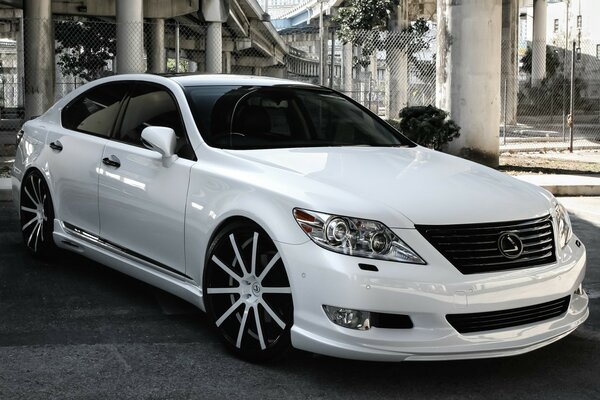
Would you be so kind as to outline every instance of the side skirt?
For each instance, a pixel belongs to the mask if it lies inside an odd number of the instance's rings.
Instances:
[[[201,287],[193,280],[183,273],[138,254],[118,246],[86,232],[74,226],[59,220],[55,220],[53,234],[56,245],[61,248],[80,254],[95,261],[168,292],[188,302],[205,311]]]

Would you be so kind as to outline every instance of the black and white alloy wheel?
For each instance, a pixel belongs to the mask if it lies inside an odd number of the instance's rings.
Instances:
[[[55,250],[55,245],[52,237],[54,220],[54,213],[52,201],[49,190],[44,178],[39,171],[35,170],[26,175],[22,183],[20,202],[20,217],[21,227],[24,243],[29,250],[37,256],[48,256],[51,252]]]
[[[225,227],[214,239],[209,249],[204,275],[203,291],[207,313],[229,348],[241,357],[251,361],[265,361],[282,356],[290,347],[290,329],[293,322],[293,305],[290,285],[283,262],[276,247],[265,231],[253,223],[234,223]]]

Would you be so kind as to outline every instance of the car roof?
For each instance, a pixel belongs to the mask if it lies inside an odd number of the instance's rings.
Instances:
[[[282,85],[291,86],[289,85],[317,88],[318,86],[307,83],[284,79],[259,76],[220,74],[161,74],[161,76],[169,78],[183,86],[206,86],[239,85],[262,86],[275,86]]]

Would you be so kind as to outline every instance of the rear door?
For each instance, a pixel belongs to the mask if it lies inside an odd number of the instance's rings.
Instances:
[[[185,275],[184,223],[186,200],[190,173],[195,157],[186,135],[179,108],[174,97],[165,86],[147,82],[137,82],[132,89],[120,125],[116,130],[113,139],[106,144],[102,157],[103,163],[99,183],[100,236],[133,255],[164,269]],[[172,165],[164,165],[161,155],[143,146],[141,139],[141,131],[147,126],[163,126],[173,128],[178,138],[176,151],[179,157]]]
[[[115,123],[119,110],[128,88],[127,82],[114,82],[96,86],[85,92],[62,109],[61,116],[61,126],[52,128],[48,131],[47,144],[50,148],[48,159],[48,169],[52,175],[54,202],[57,218],[96,236],[99,232],[98,193],[98,171],[103,151]]]

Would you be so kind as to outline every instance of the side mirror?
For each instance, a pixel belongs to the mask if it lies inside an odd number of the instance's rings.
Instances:
[[[144,128],[141,135],[142,143],[149,149],[157,152],[162,155],[163,159],[174,161],[177,157],[175,153],[176,142],[177,138],[173,129],[166,127],[153,126]]]

